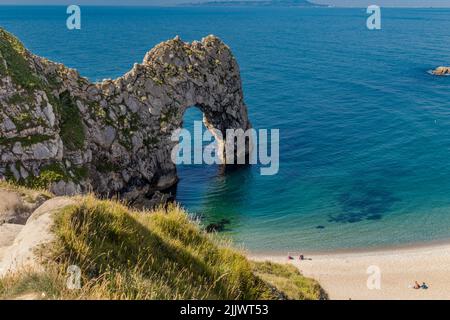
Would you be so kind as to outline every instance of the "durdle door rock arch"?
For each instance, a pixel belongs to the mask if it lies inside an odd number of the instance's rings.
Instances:
[[[224,134],[226,129],[247,129],[251,127],[243,97],[239,67],[229,48],[215,36],[208,36],[200,42],[185,43],[178,37],[158,45],[146,54],[142,64],[135,64],[129,72],[114,80],[105,80],[100,83],[92,83],[79,75],[77,71],[32,54],[12,35],[0,28],[0,178],[14,180],[33,187],[40,187],[50,184],[53,192],[57,194],[71,194],[93,191],[104,196],[118,195],[138,205],[146,205],[152,195],[177,183],[176,165],[171,161],[171,152],[176,142],[171,141],[172,132],[181,127],[185,110],[195,105],[203,112],[205,126],[219,130]]]

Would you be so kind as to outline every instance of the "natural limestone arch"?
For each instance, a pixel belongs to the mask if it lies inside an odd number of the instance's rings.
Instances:
[[[246,106],[244,102],[239,67],[229,48],[215,36],[208,36],[200,42],[186,43],[182,42],[179,37],[159,45],[145,55],[142,67],[151,74],[164,75],[163,94],[159,96],[155,94],[155,99],[150,99],[150,114],[154,116],[167,115],[172,115],[165,139],[169,140],[174,130],[182,127],[184,113],[189,108],[195,106],[203,113],[203,121],[206,127],[214,134],[214,130],[218,130],[224,136],[227,129],[241,129],[246,130],[250,128]],[[225,144],[215,135],[224,152],[221,158],[225,161]],[[173,173],[175,169],[169,169],[169,176]],[[170,155],[166,153],[165,158],[170,160]],[[146,91],[152,93],[151,89]],[[174,144],[169,149],[170,152]]]
[[[203,112],[206,128],[219,130],[224,136],[227,129],[247,129],[251,128],[243,95],[239,67],[229,48],[216,36],[208,36],[200,42],[185,43],[178,37],[158,45],[146,54],[141,64],[135,64],[127,74],[114,80],[105,80],[100,83],[91,83],[74,70],[33,55],[25,49],[19,50],[31,73],[36,75],[40,84],[26,91],[22,84],[15,81],[13,73],[2,73],[1,88],[7,94],[0,97],[0,120],[0,142],[0,176],[8,177],[27,182],[35,178],[39,180],[42,172],[57,165],[59,174],[65,178],[52,182],[52,190],[59,195],[87,191],[92,191],[105,196],[118,195],[139,205],[147,205],[149,201],[141,198],[145,193],[148,197],[177,183],[176,165],[171,161],[171,152],[176,142],[171,141],[172,133],[182,126],[184,112],[191,106],[196,106]],[[25,130],[14,124],[14,117],[27,112],[29,121]],[[11,103],[11,98],[17,94],[30,96],[25,99]],[[3,52],[0,58],[5,66],[12,68]],[[32,136],[36,143],[23,143],[23,139],[28,139]],[[42,135],[38,140],[36,134]]]

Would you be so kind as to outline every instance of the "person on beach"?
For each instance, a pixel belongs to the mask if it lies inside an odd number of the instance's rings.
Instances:
[[[413,288],[414,289],[420,289],[421,287],[421,286],[416,280]]]
[[[428,289],[428,286],[424,281],[421,286],[422,289]]]

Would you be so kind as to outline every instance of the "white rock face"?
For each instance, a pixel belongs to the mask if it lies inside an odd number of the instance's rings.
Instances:
[[[130,71],[120,78],[92,84],[73,70],[26,52],[23,57],[29,62],[30,73],[38,73],[46,90],[36,89],[31,96],[9,75],[0,75],[0,92],[7,93],[0,96],[0,142],[0,178],[11,176],[11,164],[16,168],[20,164],[28,175],[27,179],[38,177],[44,168],[59,166],[65,177],[65,187],[58,181],[54,181],[53,189],[63,192],[93,191],[104,196],[118,195],[134,202],[137,197],[150,197],[156,192],[170,187],[177,182],[176,166],[171,160],[171,150],[177,144],[170,139],[173,132],[182,126],[184,112],[195,104],[203,113],[205,126],[210,129],[216,129],[224,134],[227,129],[247,129],[251,127],[243,97],[239,67],[229,48],[215,36],[208,36],[200,42],[186,43],[177,38],[158,45],[146,54],[142,64],[135,64]],[[68,180],[77,186],[67,187]],[[23,98],[10,100],[18,94]]]
[[[56,118],[54,113],[53,112],[53,107],[49,104],[47,104],[47,105],[43,110],[44,113],[49,122],[49,124],[52,128],[55,124]]]

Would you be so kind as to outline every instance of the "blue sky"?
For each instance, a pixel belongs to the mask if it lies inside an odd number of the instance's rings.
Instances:
[[[0,4],[59,4],[68,5],[66,4],[91,5],[172,5],[190,2],[201,2],[207,0],[66,0],[22,0],[0,0]],[[367,6],[371,4],[376,4],[387,7],[388,6],[426,7],[450,7],[450,0],[312,0],[318,3],[325,4],[330,4],[338,6]]]

